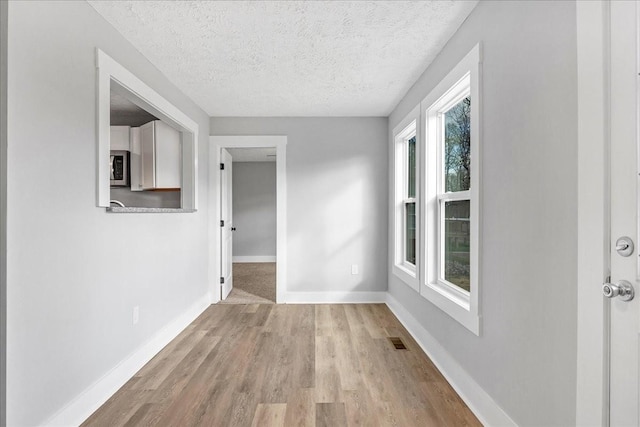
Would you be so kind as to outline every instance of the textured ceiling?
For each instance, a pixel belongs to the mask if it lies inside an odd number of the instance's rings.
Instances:
[[[180,89],[212,116],[387,116],[441,49],[476,5],[477,1],[226,1],[107,1],[89,0],[90,4]]]

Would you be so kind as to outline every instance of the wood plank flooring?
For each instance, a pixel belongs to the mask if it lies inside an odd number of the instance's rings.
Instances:
[[[332,305],[213,305],[145,366],[85,422],[83,426],[343,426],[478,426],[479,422],[399,322],[384,304]],[[407,350],[396,350],[388,337],[401,337]]]

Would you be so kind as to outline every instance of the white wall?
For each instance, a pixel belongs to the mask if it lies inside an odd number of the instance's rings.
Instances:
[[[386,291],[387,272],[387,177],[388,173],[387,152],[387,118],[211,118],[211,135],[288,135],[286,166],[288,204],[287,208],[288,230],[287,291],[299,292],[352,291]],[[360,265],[360,275],[351,275],[351,264]]]
[[[233,162],[232,172],[233,198],[233,227],[237,230],[233,231],[233,257],[239,257],[276,257],[276,162]]]
[[[576,7],[574,2],[485,2],[480,3],[389,117],[389,130],[394,127],[477,42],[483,44],[481,134],[482,153],[481,266],[482,293],[480,297],[482,314],[481,336],[477,337],[390,274],[389,291],[439,342],[456,362],[520,425],[575,425],[576,367],[577,123]]]
[[[0,2],[0,427],[4,427],[6,423],[6,252],[6,238],[7,226],[6,222],[7,156],[7,34],[8,2]]]
[[[28,2],[9,3],[9,50],[8,245],[8,356],[8,425],[28,426],[44,422],[152,337],[166,325],[208,295],[207,262],[216,254],[208,254],[207,189],[207,160],[209,118],[168,80],[85,2]],[[110,214],[96,207],[96,46],[103,50],[198,123],[200,127],[199,154],[200,210],[194,214]],[[132,306],[140,305],[140,323],[132,325]]]

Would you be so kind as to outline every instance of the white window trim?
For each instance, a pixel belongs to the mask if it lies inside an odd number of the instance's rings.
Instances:
[[[420,250],[421,246],[421,207],[420,198],[421,164],[420,159],[421,155],[420,118],[420,106],[418,105],[393,129],[394,175],[394,206],[393,261],[393,273],[406,284],[419,293],[420,285],[419,278],[420,260],[422,259]],[[415,132],[416,144],[416,195],[415,199],[416,215],[416,266],[405,261],[405,252],[406,248],[404,220],[405,222],[404,208],[406,189],[406,146],[405,141]],[[402,167],[397,166],[402,162]]]
[[[419,145],[425,148],[425,171],[438,171],[438,177],[427,173],[422,195],[424,214],[425,233],[421,236],[425,242],[422,260],[425,266],[425,274],[420,286],[420,294],[475,334],[480,336],[480,327],[481,311],[479,306],[481,287],[479,270],[480,266],[480,178],[481,174],[480,147],[480,77],[481,51],[479,43],[452,69],[421,103],[421,109],[425,131],[424,143]],[[467,192],[459,192],[443,196],[439,199],[469,199],[471,204],[470,216],[471,238],[470,246],[471,252],[470,267],[471,292],[467,292],[439,278],[440,252],[440,238],[438,189],[440,176],[439,145],[432,142],[438,140],[438,133],[441,129],[437,114],[461,99],[470,84],[471,106],[471,189]]]

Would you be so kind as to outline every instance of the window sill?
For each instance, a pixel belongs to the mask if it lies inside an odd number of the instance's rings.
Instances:
[[[426,299],[450,316],[476,335],[480,337],[480,316],[473,310],[471,310],[470,297],[465,297],[452,290],[446,285],[438,283],[433,284],[422,284],[420,295]]]

